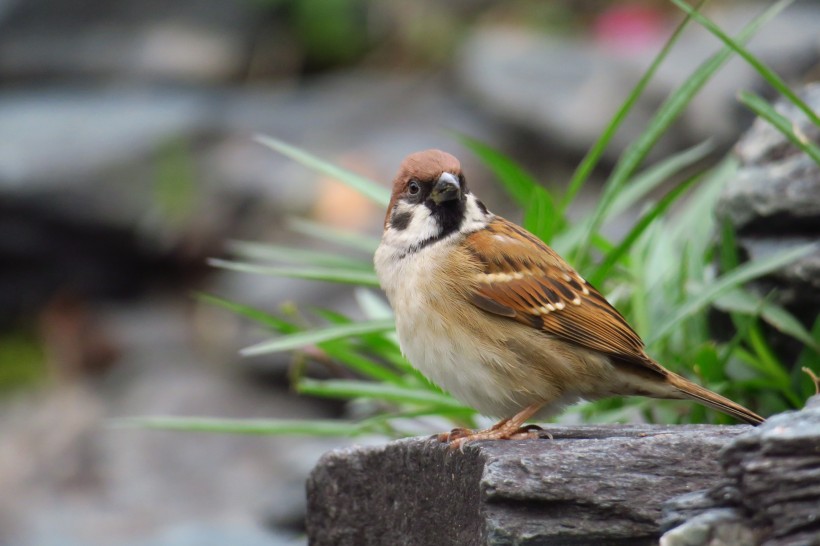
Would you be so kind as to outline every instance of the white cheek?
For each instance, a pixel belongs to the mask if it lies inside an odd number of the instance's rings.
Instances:
[[[431,212],[426,206],[412,205],[400,201],[396,206],[394,214],[410,213],[411,219],[407,226],[404,230],[397,230],[392,227],[388,227],[383,237],[384,241],[392,246],[400,248],[408,248],[425,240],[437,237],[440,233],[441,229],[436,220],[431,216]]]
[[[420,242],[438,238],[441,233],[441,227],[436,219],[432,215],[430,209],[423,205],[412,205],[405,202],[398,202],[395,207],[394,214],[409,214],[411,219],[404,230],[398,230],[389,226],[383,235],[382,242],[386,245],[402,252],[407,249],[419,244]],[[468,234],[484,228],[494,216],[490,211],[485,213],[479,205],[476,197],[469,192],[466,196],[464,218],[460,230],[452,235]]]
[[[468,193],[466,197],[465,218],[460,230],[463,233],[470,233],[485,228],[494,215],[490,212],[484,213],[478,205],[477,199],[472,193]]]

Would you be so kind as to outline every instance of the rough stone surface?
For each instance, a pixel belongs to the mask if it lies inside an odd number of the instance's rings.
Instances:
[[[731,221],[741,234],[756,234],[820,232],[820,167],[809,157],[792,144],[777,129],[759,118],[735,146],[735,152],[742,165],[737,175],[725,187],[717,210],[721,216]],[[808,140],[816,142],[820,139],[820,129],[810,122],[803,112],[787,101],[780,101],[775,105],[778,111],[794,122],[795,126]],[[820,108],[820,83],[805,86],[801,95],[808,105],[816,110]]]
[[[739,511],[727,508],[710,510],[694,517],[686,523],[664,535],[661,544],[665,546],[730,546],[758,544],[760,539],[758,532],[751,528]]]
[[[535,441],[481,442],[458,452],[426,439],[409,439],[377,447],[343,449],[324,455],[308,481],[308,536],[312,545],[374,544],[455,544],[536,545],[569,544],[640,545],[657,543],[662,502],[674,496],[706,488],[720,475],[717,455],[722,446],[750,427],[628,425],[624,426],[554,426],[549,429],[554,438]]]
[[[728,477],[733,480],[740,492],[740,499],[743,506],[761,519],[771,522],[772,528],[770,544],[786,544],[797,543],[792,538],[812,536],[814,543],[820,542],[820,398],[815,403],[804,411],[781,414],[773,417],[762,427],[743,436],[729,446],[721,456],[721,463]]]
[[[820,544],[820,435],[820,396],[814,396],[804,410],[776,415],[759,427],[739,436],[722,450],[719,460],[725,476],[709,490],[671,499],[664,507],[663,524],[682,524],[667,532],[660,541],[662,546],[714,546],[738,544],[781,546]]]
[[[778,297],[781,301],[791,304],[811,304],[815,313],[819,310],[820,300],[820,243],[815,250],[802,258],[779,269],[768,280],[775,284],[779,291]],[[741,243],[748,254],[750,260],[764,259],[768,256],[786,249],[793,248],[818,241],[820,234],[810,237],[785,237],[777,239],[769,238],[741,238]],[[761,283],[762,287],[768,283]]]
[[[741,164],[736,176],[726,184],[716,210],[717,215],[731,224],[738,233],[738,244],[750,259],[757,259],[792,246],[820,241],[820,166],[765,121],[758,119],[738,143],[734,151]],[[813,252],[754,284],[761,293],[768,293],[776,288],[779,303],[786,305],[810,326],[820,308],[820,243]],[[781,100],[774,105],[778,111],[793,122],[794,128],[812,142],[820,142],[820,129],[808,120],[804,113],[787,101]],[[820,110],[820,83],[804,86],[800,94],[804,101],[816,111]]]

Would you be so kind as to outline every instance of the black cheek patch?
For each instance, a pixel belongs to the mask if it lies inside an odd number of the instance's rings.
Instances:
[[[479,209],[482,213],[482,214],[487,215],[488,211],[487,207],[483,204],[483,202],[477,199],[476,198],[476,203]]]
[[[403,212],[392,215],[390,223],[391,227],[396,230],[401,231],[405,230],[408,226],[412,218],[412,214],[409,212]]]

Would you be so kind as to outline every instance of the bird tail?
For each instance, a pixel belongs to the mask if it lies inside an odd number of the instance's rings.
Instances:
[[[702,404],[755,426],[763,423],[765,419],[748,409],[728,399],[694,383],[670,371],[667,377],[667,381],[670,385],[681,393],[684,397],[693,399]]]

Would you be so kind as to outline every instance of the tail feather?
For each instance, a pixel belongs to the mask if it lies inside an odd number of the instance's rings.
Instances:
[[[752,425],[759,425],[766,420],[750,410],[728,399],[694,383],[670,371],[666,381],[673,387],[682,393],[686,397],[693,399],[707,406]]]

